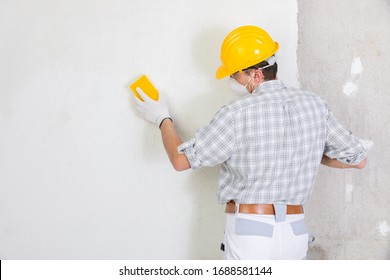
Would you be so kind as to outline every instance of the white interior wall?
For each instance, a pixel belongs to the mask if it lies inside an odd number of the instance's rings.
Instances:
[[[296,48],[297,44],[297,1],[269,0],[228,1],[222,0],[181,1],[177,0],[109,0],[96,1],[88,0],[51,1],[47,0],[0,0],[0,259],[207,259],[220,258],[219,245],[222,237],[224,221],[223,207],[217,204],[216,195],[219,167],[177,174],[170,166],[162,146],[158,129],[138,117],[128,85],[145,72],[169,102],[174,120],[184,140],[192,136],[197,129],[206,124],[220,107],[234,98],[226,82],[215,80],[215,71],[219,64],[219,52],[222,41],[229,31],[241,25],[252,24],[264,27],[281,46],[279,53],[280,71],[279,77],[288,85],[297,86]]]

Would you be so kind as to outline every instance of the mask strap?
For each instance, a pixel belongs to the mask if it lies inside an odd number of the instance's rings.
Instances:
[[[249,83],[253,77],[252,75],[244,86],[246,89]]]
[[[274,55],[272,56],[266,60],[264,60],[268,62],[268,65],[264,66],[265,67],[257,68],[258,69],[264,69],[274,65],[276,62],[276,55]]]

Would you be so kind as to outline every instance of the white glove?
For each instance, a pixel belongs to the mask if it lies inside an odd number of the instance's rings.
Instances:
[[[164,119],[168,118],[172,119],[170,116],[168,108],[166,104],[162,98],[161,94],[159,94],[159,99],[156,101],[152,99],[144,93],[142,89],[138,87],[137,86],[136,90],[140,96],[141,96],[144,101],[144,102],[136,98],[137,106],[138,109],[142,116],[147,120],[159,126],[159,128],[161,124]]]

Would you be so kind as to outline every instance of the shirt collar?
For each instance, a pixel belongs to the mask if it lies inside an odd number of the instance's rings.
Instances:
[[[286,88],[283,82],[279,80],[272,80],[261,83],[256,89],[255,89],[253,93],[258,94],[262,94],[267,92],[271,92],[284,89],[285,88]]]

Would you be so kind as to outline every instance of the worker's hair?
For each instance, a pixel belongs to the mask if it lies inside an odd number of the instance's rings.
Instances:
[[[257,69],[261,70],[264,76],[264,80],[267,81],[271,80],[275,80],[277,75],[278,66],[276,62],[273,65],[263,69],[258,69],[269,65],[267,61],[263,61],[255,65],[245,69],[242,71],[246,71],[252,69]]]

